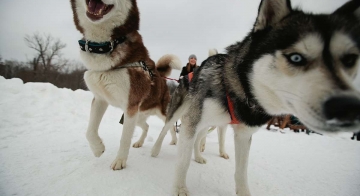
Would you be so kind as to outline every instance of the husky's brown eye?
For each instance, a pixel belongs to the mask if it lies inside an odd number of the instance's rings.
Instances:
[[[353,68],[351,67],[355,66],[355,64],[358,58],[358,55],[354,54],[350,54],[346,55],[341,58],[341,62],[343,63],[345,67],[349,68]]]
[[[301,55],[302,54],[296,53],[293,53],[289,54],[284,54],[284,55],[287,59],[289,62],[290,63],[297,66],[303,66],[307,64],[307,62],[306,58]]]

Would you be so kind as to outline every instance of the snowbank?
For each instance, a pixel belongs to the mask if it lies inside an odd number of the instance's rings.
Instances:
[[[113,171],[109,168],[118,150],[122,126],[118,124],[122,111],[111,106],[105,114],[99,132],[106,146],[106,152],[99,159],[93,156],[85,137],[92,97],[92,93],[81,90],[73,91],[66,89],[59,89],[50,84],[40,83],[24,83],[18,79],[6,80],[0,76],[0,195],[37,195],[56,196],[60,195],[79,196],[115,195],[119,196],[166,196],[170,195],[174,176],[176,152],[176,146],[169,146],[170,135],[166,136],[160,156],[156,158],[150,157],[150,151],[163,125],[162,121],[155,117],[149,119],[150,128],[148,136],[143,147],[139,149],[131,148],[127,168],[121,171]],[[350,140],[347,134],[336,137],[321,136],[316,134],[308,135],[302,133],[296,134],[289,131],[285,134],[266,131],[264,128],[254,135],[250,156],[248,176],[250,189],[254,196],[317,196],[321,195],[334,196],[357,196],[360,191],[360,142]],[[188,187],[192,194],[198,196],[235,196],[234,171],[234,146],[231,128],[227,131],[226,148],[231,159],[226,160],[219,157],[216,131],[209,134],[206,149],[203,155],[209,162],[203,166],[192,160],[188,175]],[[138,128],[134,135],[133,142],[139,138],[141,133]]]

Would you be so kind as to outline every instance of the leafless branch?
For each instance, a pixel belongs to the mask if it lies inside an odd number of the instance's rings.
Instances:
[[[60,39],[56,39],[50,35],[40,35],[39,33],[35,33],[32,35],[25,35],[24,39],[28,47],[36,51],[36,55],[33,62],[32,62],[34,65],[34,69],[40,69],[44,72],[51,70],[55,70],[62,69],[61,66],[62,67],[67,64],[67,60],[61,59],[61,50],[65,48],[66,44],[62,43]],[[34,64],[36,63],[37,65]]]

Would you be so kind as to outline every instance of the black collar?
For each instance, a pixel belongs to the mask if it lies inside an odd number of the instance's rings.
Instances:
[[[126,37],[121,37],[119,38],[118,38],[109,42],[105,42],[99,43],[95,42],[91,42],[88,40],[79,40],[78,42],[81,50],[86,52],[100,54],[111,53],[115,47],[119,44],[123,43],[126,39]]]

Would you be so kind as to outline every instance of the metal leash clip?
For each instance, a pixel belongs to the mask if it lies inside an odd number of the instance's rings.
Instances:
[[[89,41],[90,40],[86,40],[85,46],[85,50],[86,52],[90,52],[89,49],[88,45]]]
[[[114,41],[112,41],[114,40],[110,41],[110,48],[111,48],[109,52],[110,53],[113,51],[114,47]]]

